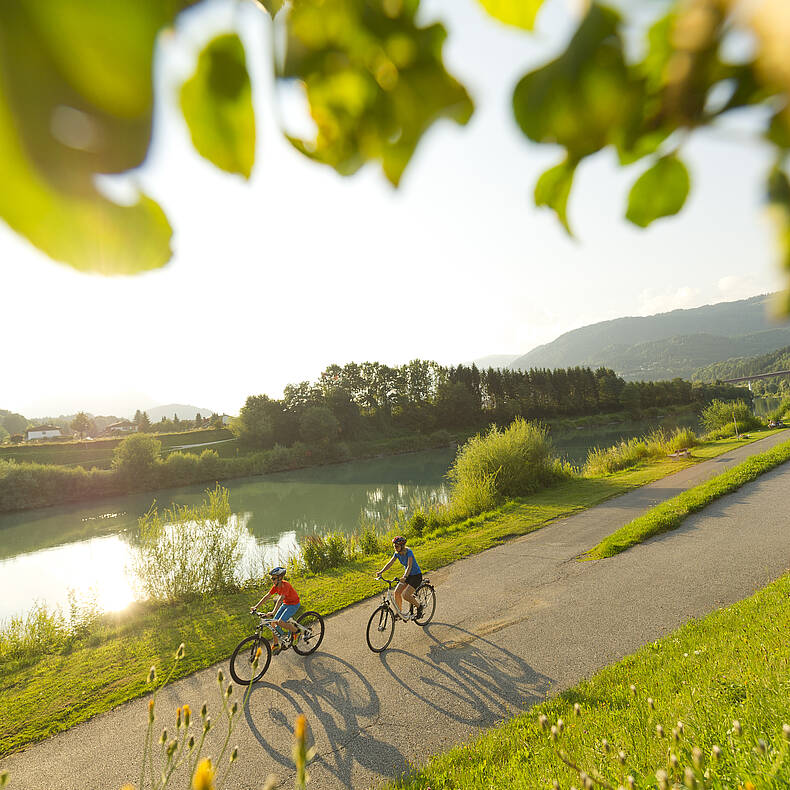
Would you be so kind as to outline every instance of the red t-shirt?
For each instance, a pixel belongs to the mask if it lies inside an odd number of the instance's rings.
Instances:
[[[292,585],[285,581],[281,581],[278,585],[273,585],[268,594],[275,594],[283,596],[283,603],[292,605],[301,603],[299,597]]]

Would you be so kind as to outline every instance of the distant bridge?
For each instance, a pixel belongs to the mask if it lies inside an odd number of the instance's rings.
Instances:
[[[755,380],[765,379],[785,375],[790,375],[790,370],[783,370],[781,371],[776,371],[768,373],[758,374],[747,376],[722,380],[722,383],[733,383],[748,382],[749,389],[751,390],[751,382]]]

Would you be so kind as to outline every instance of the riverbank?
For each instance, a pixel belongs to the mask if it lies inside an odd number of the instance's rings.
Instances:
[[[222,660],[251,626],[247,608],[260,594],[258,587],[177,606],[155,607],[139,604],[123,614],[103,617],[99,625],[75,639],[63,653],[47,654],[43,644],[34,665],[4,661],[0,678],[0,718],[6,725],[0,736],[0,754],[7,754],[145,693],[145,677],[151,664],[163,665],[182,641],[190,645],[188,656],[178,670],[182,676]],[[588,508],[607,499],[697,464],[699,457],[679,460],[667,459],[601,478],[579,478],[443,529],[443,535],[412,540],[425,570],[435,570],[466,556],[486,550],[513,537],[530,533],[557,519]],[[374,594],[381,588],[371,576],[384,563],[384,554],[322,573],[319,577],[309,574],[292,578],[306,606],[328,614]],[[704,454],[733,449],[732,441],[703,445]],[[775,432],[754,433],[752,441]]]

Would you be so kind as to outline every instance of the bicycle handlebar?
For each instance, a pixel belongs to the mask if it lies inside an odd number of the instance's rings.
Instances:
[[[400,583],[402,579],[398,578],[388,579],[382,576],[376,576],[377,579],[384,582],[388,584],[391,589],[392,585]]]

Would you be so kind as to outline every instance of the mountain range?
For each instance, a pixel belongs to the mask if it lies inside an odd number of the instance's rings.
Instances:
[[[565,333],[552,342],[538,347],[510,363],[509,367],[516,369],[580,367],[610,367],[627,380],[658,380],[678,377],[689,378],[700,368],[728,359],[764,354],[790,344],[790,322],[776,322],[770,315],[769,304],[774,297],[768,294],[737,301],[727,302],[690,309],[681,309],[646,317],[624,317],[585,326]]]

